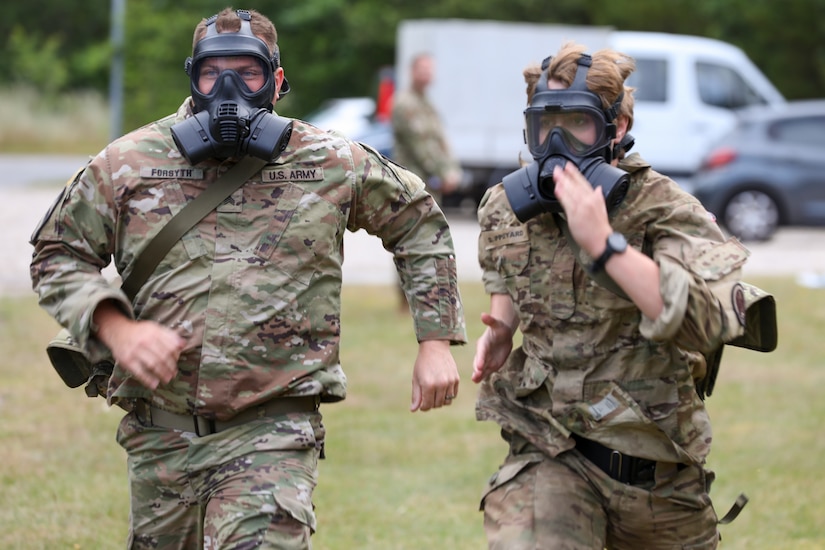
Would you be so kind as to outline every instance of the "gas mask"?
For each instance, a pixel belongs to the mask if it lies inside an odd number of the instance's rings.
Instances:
[[[594,188],[601,187],[609,214],[625,197],[629,183],[629,175],[624,171],[611,165],[614,153],[612,142],[616,135],[616,126],[611,121],[616,119],[623,95],[608,109],[603,109],[599,97],[587,88],[586,76],[592,61],[590,55],[582,54],[574,80],[569,89],[551,90],[547,87],[549,58],[545,59],[532,101],[525,111],[525,139],[534,162],[504,178],[503,183],[507,198],[518,219],[523,222],[545,212],[557,213],[563,210],[554,193],[553,171],[556,166],[563,167],[568,161],[574,164]],[[618,147],[627,150],[633,145],[633,139],[628,134]]]
[[[265,42],[253,34],[250,24],[251,16],[247,10],[237,10],[242,24],[239,33],[217,32],[215,22],[218,16],[213,16],[206,21],[206,36],[195,45],[192,57],[186,58],[185,69],[190,78],[194,115],[172,126],[171,132],[177,147],[190,164],[197,164],[208,158],[222,159],[249,155],[266,160],[276,159],[288,144],[292,129],[292,120],[274,114],[272,104],[275,88],[274,72],[279,66],[278,54],[271,55]],[[220,61],[243,61],[243,71],[262,71],[265,83],[258,91],[251,91],[240,74],[232,69],[219,70]],[[206,94],[200,92],[198,85],[202,75],[216,75],[212,89]],[[290,90],[285,78],[279,91],[283,95]]]

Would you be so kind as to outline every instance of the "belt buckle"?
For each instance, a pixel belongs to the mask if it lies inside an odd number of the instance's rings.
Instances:
[[[145,427],[149,427],[153,425],[151,419],[151,417],[148,403],[143,399],[137,399],[134,404],[134,408],[133,409],[135,416],[140,424]]]
[[[622,478],[623,469],[624,457],[622,453],[616,450],[611,450],[609,461],[609,475],[614,479],[620,481],[624,481]]]
[[[193,419],[194,432],[199,438],[207,435],[211,435],[217,432],[215,421],[204,417],[195,415]]]

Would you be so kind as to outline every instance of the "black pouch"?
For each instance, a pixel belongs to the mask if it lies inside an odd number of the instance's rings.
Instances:
[[[96,363],[92,363],[66,329],[62,329],[49,343],[46,348],[47,354],[52,365],[66,385],[72,389],[88,383],[87,394],[91,397],[106,393],[100,391],[105,384],[112,371],[113,365],[112,361],[103,361]]]

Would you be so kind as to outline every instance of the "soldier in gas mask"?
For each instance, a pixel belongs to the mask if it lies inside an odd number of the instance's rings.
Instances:
[[[325,434],[319,404],[344,400],[347,384],[339,357],[344,233],[361,229],[378,237],[393,254],[410,307],[419,348],[413,365],[411,411],[449,406],[458,391],[459,375],[449,347],[467,339],[456,277],[455,253],[447,221],[421,179],[371,149],[301,121],[279,117],[272,106],[288,88],[280,61],[274,24],[258,12],[226,9],[196,26],[192,56],[185,63],[192,93],[174,114],[136,130],[109,144],[66,188],[33,235],[32,280],[43,307],[65,327],[90,364],[114,364],[100,392],[126,411],[116,438],[127,452],[131,503],[129,548],[308,548],[317,523],[312,500]],[[126,292],[147,247],[178,212],[228,183],[223,174],[251,166],[232,193],[220,198],[161,258],[139,287]],[[112,260],[126,288],[113,287],[100,272]],[[58,370],[69,373],[71,362]]]
[[[479,259],[491,305],[481,319],[488,326],[477,342],[472,379],[481,385],[477,407],[477,419],[497,421],[510,448],[505,462],[489,482],[481,503],[490,548],[512,550],[531,548],[632,549],[715,548],[718,540],[717,517],[708,494],[713,473],[704,467],[711,440],[710,422],[699,387],[708,367],[707,358],[725,343],[744,336],[748,303],[767,296],[740,283],[741,268],[750,253],[734,239],[726,240],[713,218],[696,199],[654,170],[637,154],[625,155],[633,139],[628,136],[633,120],[633,90],[623,84],[635,67],[634,59],[610,49],[587,55],[584,46],[570,43],[541,65],[525,69],[528,95],[525,137],[534,161],[489,190],[479,206]],[[775,347],[775,323],[769,331],[765,348]],[[522,332],[522,345],[513,350],[515,331]]]

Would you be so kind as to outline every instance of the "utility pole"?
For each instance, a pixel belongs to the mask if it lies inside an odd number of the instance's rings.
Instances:
[[[124,25],[126,0],[111,0],[110,39],[112,50],[112,59],[110,71],[109,93],[110,109],[110,140],[121,136],[122,132],[123,108],[124,53]]]

